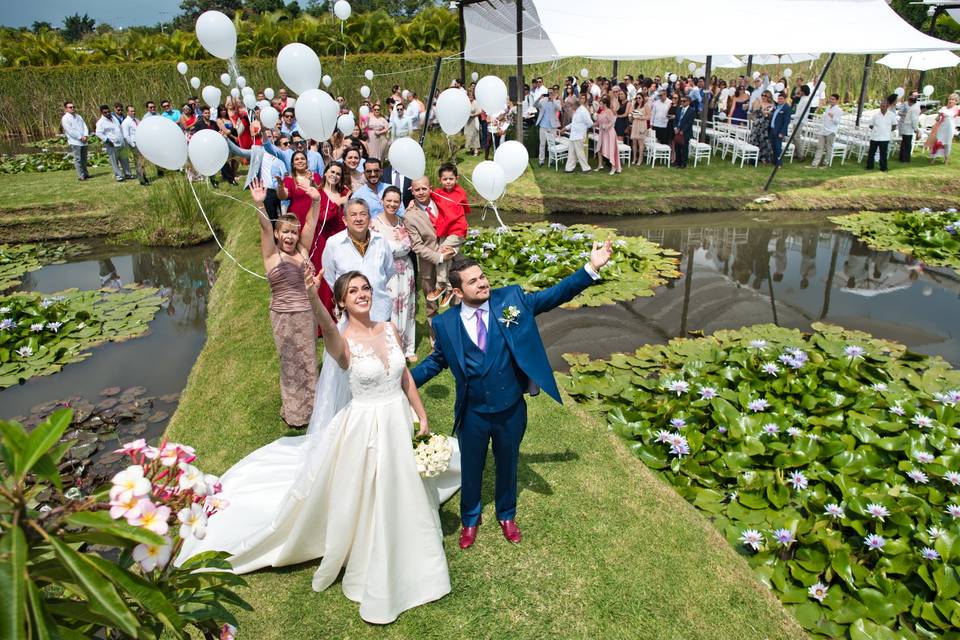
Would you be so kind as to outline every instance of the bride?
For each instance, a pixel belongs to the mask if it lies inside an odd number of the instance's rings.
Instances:
[[[453,495],[459,484],[457,449],[448,472],[424,481],[417,472],[412,443],[414,412],[419,422],[419,434],[429,433],[427,417],[391,322],[373,322],[369,316],[373,292],[365,275],[355,270],[339,277],[334,286],[335,301],[347,323],[335,324],[315,293],[322,277],[308,277],[311,302],[324,334],[326,351],[315,407],[307,436],[281,438],[251,453],[221,476],[222,496],[230,505],[210,519],[204,540],[189,539],[177,559],[178,564],[205,550],[228,551],[235,573],[246,573],[263,567],[291,565],[323,557],[311,580],[314,591],[323,591],[333,583],[343,569],[342,589],[345,596],[359,604],[360,617],[369,623],[392,623],[403,611],[440,598],[451,591],[438,510],[439,503]]]

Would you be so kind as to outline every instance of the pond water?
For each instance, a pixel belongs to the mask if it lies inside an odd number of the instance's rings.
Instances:
[[[178,394],[184,387],[191,368],[205,341],[207,302],[215,270],[212,260],[216,253],[216,246],[212,244],[183,249],[112,246],[84,240],[91,246],[91,251],[64,264],[50,265],[25,275],[19,290],[51,293],[69,288],[94,289],[101,287],[118,287],[122,283],[139,283],[169,290],[168,300],[151,323],[147,334],[121,343],[107,343],[93,349],[91,354],[85,361],[66,365],[59,373],[32,379],[24,384],[0,391],[0,418],[29,415],[34,406],[68,397],[79,396],[96,403],[101,399],[100,391],[106,388],[143,386],[151,397]],[[164,423],[151,423],[151,432],[160,433]]]
[[[568,369],[561,356],[564,352],[582,352],[602,358],[616,351],[630,352],[643,343],[662,343],[691,331],[711,332],[767,322],[808,331],[812,322],[822,321],[869,332],[876,337],[895,340],[920,353],[941,355],[955,366],[960,366],[960,275],[951,269],[924,266],[898,252],[874,251],[846,232],[837,230],[824,213],[771,212],[767,211],[602,218],[598,216],[555,215],[549,220],[566,224],[585,223],[614,227],[623,235],[638,235],[680,252],[682,277],[657,290],[654,296],[594,309],[557,309],[538,319],[552,365],[560,371]]]

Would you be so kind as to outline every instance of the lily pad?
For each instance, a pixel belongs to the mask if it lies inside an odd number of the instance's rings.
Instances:
[[[121,392],[121,389],[118,385],[113,387],[109,387],[101,390],[100,395],[109,397],[110,396],[115,396]]]
[[[26,273],[39,269],[45,265],[63,263],[68,259],[82,254],[89,250],[88,246],[82,243],[65,242],[54,245],[50,244],[0,244],[0,291],[6,291],[21,283],[21,277]]]
[[[165,420],[169,417],[169,413],[163,411],[159,411],[151,415],[147,420],[148,423],[155,424],[161,422]]]
[[[922,210],[913,212],[863,212],[851,215],[831,217],[831,221],[860,238],[873,248],[880,250],[894,250],[913,255],[927,264],[951,267],[955,270],[960,270],[960,214],[956,210],[941,212]]]

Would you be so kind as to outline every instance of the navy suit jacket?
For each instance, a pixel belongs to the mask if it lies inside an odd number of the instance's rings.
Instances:
[[[771,123],[770,134],[774,136],[782,135],[785,139],[788,133],[788,129],[792,116],[792,109],[785,102],[780,112],[776,117],[776,121]],[[775,107],[774,113],[776,113],[776,109]],[[779,104],[777,108],[780,108]]]
[[[681,118],[680,116],[681,108],[677,111],[678,117],[676,124],[676,132],[682,132],[688,142],[692,137],[692,129],[694,120],[697,112],[695,107],[691,105],[692,106],[687,107]]]
[[[558,402],[562,402],[534,316],[571,300],[595,281],[582,267],[552,287],[539,292],[527,293],[516,285],[493,289],[490,295],[489,332],[500,330],[503,340],[491,341],[491,345],[499,344],[510,351],[513,363],[535,384]],[[466,408],[467,384],[460,305],[453,305],[450,309],[434,318],[432,324],[435,337],[434,351],[411,372],[418,388],[449,366],[456,382],[454,431],[461,425]],[[530,389],[513,384],[513,388],[498,389],[497,393],[506,399],[513,399],[509,407]],[[501,321],[504,309],[514,305],[519,311],[519,315],[509,327]],[[490,380],[512,379],[513,375],[501,376],[495,371],[487,371],[484,377]]]

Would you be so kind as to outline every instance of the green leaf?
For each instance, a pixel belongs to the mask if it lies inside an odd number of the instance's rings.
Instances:
[[[156,587],[153,583],[119,567],[115,564],[102,558],[92,555],[87,557],[95,568],[127,594],[137,601],[145,610],[156,616],[163,624],[167,631],[177,638],[183,638],[187,636],[183,633],[184,624],[174,608],[162,591]]]
[[[25,628],[27,587],[28,579],[26,565],[28,552],[26,538],[22,529],[18,526],[12,526],[0,539],[0,604],[0,612],[0,638],[13,640],[22,637]]]
[[[0,431],[3,434],[4,440],[5,461],[12,475],[19,478],[23,459],[23,450],[27,445],[28,437],[22,426],[16,423],[0,420]]]
[[[28,583],[28,591],[30,608],[32,616],[32,620],[33,636],[38,640],[61,640],[61,635],[55,622],[45,605],[43,595],[32,581]]]
[[[862,618],[857,620],[849,627],[849,631],[851,640],[900,640],[896,633],[885,627],[876,624],[868,620]]]
[[[35,428],[30,434],[26,445],[23,451],[23,458],[19,473],[21,478],[31,470],[35,463],[55,445],[69,426],[73,415],[73,409],[66,408],[57,410]]]
[[[802,627],[809,630],[815,629],[819,622],[822,615],[820,606],[812,602],[806,602],[806,603],[794,608],[794,614]]]
[[[107,511],[92,512],[88,511],[80,511],[67,516],[66,521],[74,526],[92,528],[134,542],[155,545],[161,545],[165,543],[163,537],[147,529],[130,525],[123,521],[111,519]]]

